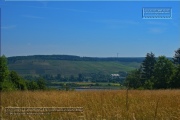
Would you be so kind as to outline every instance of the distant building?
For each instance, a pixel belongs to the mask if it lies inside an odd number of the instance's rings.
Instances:
[[[114,78],[119,78],[121,76],[118,74],[111,74],[111,77]]]

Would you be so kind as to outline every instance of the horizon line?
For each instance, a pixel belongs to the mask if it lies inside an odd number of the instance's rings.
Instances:
[[[125,57],[126,56],[122,57],[124,56],[112,57],[108,56],[110,57],[99,57],[95,56],[97,57],[93,56],[94,57],[90,56],[80,56],[76,55],[62,54],[45,54],[47,55],[41,54],[35,54],[33,55],[21,55],[13,56],[9,56],[6,58],[15,57],[24,57],[37,56],[54,56],[52,55],[57,56],[64,56],[62,55],[67,56],[73,56],[83,58],[87,57],[88,58],[144,58],[147,56],[143,56],[129,57],[131,56]],[[172,57],[167,56],[163,55],[159,55],[161,56],[165,56],[167,58],[174,58]],[[155,58],[159,57],[160,56],[155,56]]]

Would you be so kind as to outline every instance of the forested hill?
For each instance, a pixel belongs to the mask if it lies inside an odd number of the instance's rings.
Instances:
[[[71,55],[33,55],[31,56],[22,56],[8,57],[8,61],[9,65],[11,63],[13,63],[20,60],[61,60],[76,61],[112,61],[127,62],[136,62],[141,63],[144,59],[144,57],[108,57],[104,58],[98,57],[83,57]]]
[[[85,74],[100,73],[107,75],[114,74],[112,73],[126,72],[139,68],[140,65],[145,58],[143,57],[134,57],[136,58],[130,57],[118,57],[120,58],[114,57],[101,58],[95,57],[84,57],[68,55],[34,55],[32,56],[23,56],[9,57],[8,60],[8,65],[9,69],[15,71],[19,74],[23,76],[30,75],[36,76],[41,75],[50,75],[57,76],[55,75],[60,74],[63,76],[70,76],[72,75],[77,76],[81,73]]]
[[[9,57],[8,60],[8,66],[10,70],[13,70],[23,76],[28,75],[43,75],[45,74],[52,75],[56,76],[58,74],[65,75],[63,76],[68,76],[72,75],[76,76],[81,73],[85,74],[98,73],[100,72],[108,75],[113,73],[117,73],[120,71],[124,71],[124,72],[133,70],[134,69],[138,68],[141,63],[144,59],[143,57],[129,58],[124,58],[126,57],[120,58],[110,57],[106,58],[90,57],[84,57],[69,55],[35,55],[31,56],[23,56]]]

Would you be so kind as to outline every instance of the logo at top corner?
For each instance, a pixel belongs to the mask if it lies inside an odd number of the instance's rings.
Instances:
[[[147,6],[146,8],[142,8],[142,18],[145,19],[172,19],[172,8],[168,7],[162,8],[154,8],[150,7],[148,8]]]

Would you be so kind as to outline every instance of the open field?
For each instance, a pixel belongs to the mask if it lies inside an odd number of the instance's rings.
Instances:
[[[39,115],[5,115],[4,109],[2,112],[4,119],[22,120],[26,119],[33,120],[68,120],[72,120],[76,119],[77,120],[81,119],[92,120],[180,120],[180,90],[128,90],[130,91],[124,90],[113,90],[111,91],[80,91],[82,92],[76,91],[36,91],[32,92],[28,91],[3,92],[1,95],[2,99],[2,104],[1,102],[3,108],[8,106],[15,107],[83,107],[83,112],[61,112],[49,114]]]

